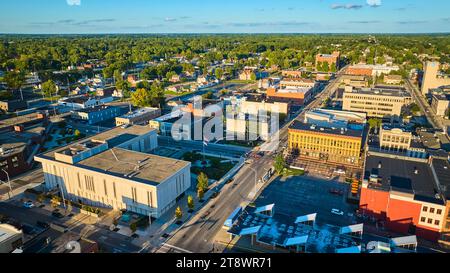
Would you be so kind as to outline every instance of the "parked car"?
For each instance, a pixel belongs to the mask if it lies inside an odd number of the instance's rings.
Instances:
[[[36,206],[32,203],[34,202],[28,201],[28,202],[24,202],[23,205],[23,207],[30,209]]]
[[[331,212],[331,213],[336,215],[343,216],[344,214],[344,212],[340,210],[336,209],[332,209]]]
[[[38,227],[46,229],[47,227],[48,229],[50,225],[48,223],[40,221],[37,221],[36,224]]]
[[[339,195],[343,195],[343,191],[342,190],[334,189],[330,189],[330,193],[332,194]]]
[[[62,218],[65,216],[58,211],[53,211],[52,213],[52,217],[53,216],[57,218]]]

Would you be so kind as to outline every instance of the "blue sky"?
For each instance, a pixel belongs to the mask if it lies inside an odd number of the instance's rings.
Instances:
[[[37,0],[0,0],[0,33],[27,33],[36,34],[43,33],[54,34],[65,33],[69,34],[78,33],[86,34],[97,33],[268,33],[407,33],[450,32],[450,1],[446,0],[280,0]]]

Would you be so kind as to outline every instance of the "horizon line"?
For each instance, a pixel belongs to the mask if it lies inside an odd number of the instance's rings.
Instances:
[[[450,31],[445,32],[143,32],[141,33],[137,32],[121,33],[123,32],[100,33],[34,33],[0,33],[0,35],[4,36],[9,35],[46,35],[50,36],[57,35],[319,35],[317,34],[324,35],[371,35],[375,34],[406,35],[423,35],[444,34],[449,35]]]

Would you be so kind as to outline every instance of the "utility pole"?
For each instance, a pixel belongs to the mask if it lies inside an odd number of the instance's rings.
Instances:
[[[8,199],[11,199],[12,191],[11,183],[9,173],[3,169],[1,170],[6,174],[8,182],[9,188]]]

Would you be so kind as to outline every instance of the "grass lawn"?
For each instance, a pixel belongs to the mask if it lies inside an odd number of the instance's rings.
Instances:
[[[165,91],[165,95],[176,96],[183,96],[188,95],[194,93],[194,91],[189,91],[180,93],[180,92],[169,91]]]
[[[281,175],[285,177],[290,176],[303,176],[305,173],[305,171],[301,170],[287,168],[286,167]]]
[[[259,143],[257,141],[249,142],[251,143],[244,141],[230,141],[225,140],[221,141],[217,144],[231,145],[245,147],[253,148],[257,146],[258,146]]]
[[[245,84],[255,84],[258,82],[256,81],[246,80],[232,79],[234,80],[230,80],[225,83],[230,83]]]
[[[191,172],[197,175],[201,173],[201,172],[205,173],[208,177],[210,179],[219,180],[235,166],[235,164],[231,162],[221,163],[222,159],[214,157],[210,157],[206,156],[205,159],[210,161],[211,163],[211,167],[202,168],[200,167],[193,167],[191,168]],[[188,160],[189,161],[194,162],[198,160],[202,160],[203,158],[201,155],[197,154],[186,157],[184,155],[184,160]]]

